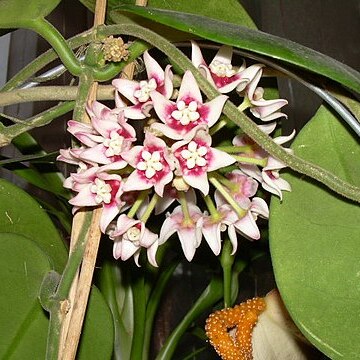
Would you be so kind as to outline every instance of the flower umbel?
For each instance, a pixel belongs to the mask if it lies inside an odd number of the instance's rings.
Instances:
[[[227,145],[230,139],[225,138],[234,130],[226,127],[228,120],[220,117],[228,97],[223,93],[231,93],[232,98],[240,93],[245,99],[238,111],[245,110],[248,106],[252,115],[264,121],[274,120],[283,115],[278,110],[287,103],[284,99],[264,100],[262,89],[259,85],[264,65],[254,64],[247,67],[243,61],[239,66],[233,59],[232,49],[227,46],[221,47],[210,64],[206,63],[197,44],[192,42],[192,62],[222,94],[210,99],[203,95],[190,69],[185,71],[178,89],[169,64],[164,68],[146,51],[143,56],[146,72],[139,82],[121,78],[111,81],[115,89],[115,108],[110,108],[96,101],[86,107],[91,120],[91,124],[83,124],[72,120],[68,121],[68,130],[77,140],[80,146],[61,151],[58,159],[79,167],[63,183],[76,194],[70,201],[76,211],[83,207],[103,207],[100,227],[114,242],[114,258],[124,261],[134,256],[136,264],[140,265],[141,251],[146,251],[149,263],[157,267],[156,252],[172,235],[177,234],[186,260],[192,261],[203,237],[216,257],[221,253],[224,233],[229,238],[232,245],[232,256],[237,250],[239,236],[252,240],[260,239],[260,230],[257,223],[257,217],[269,218],[269,211],[265,200],[256,196],[259,182],[264,189],[281,197],[283,190],[290,191],[290,185],[279,177],[279,171],[285,166],[269,155],[244,134],[236,132],[232,147]],[[104,46],[110,54],[122,45],[120,40],[109,38]],[[276,121],[258,127],[269,134],[276,128]],[[280,137],[273,140],[280,145],[289,139]],[[140,120],[147,117],[149,121],[144,125]]]

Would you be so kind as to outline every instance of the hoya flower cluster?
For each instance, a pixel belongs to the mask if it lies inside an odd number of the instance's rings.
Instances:
[[[288,103],[284,99],[268,100],[263,99],[263,89],[258,85],[263,69],[262,64],[232,66],[232,48],[225,46],[221,47],[209,66],[204,60],[198,45],[192,42],[192,62],[220,92],[219,96],[211,100],[204,99],[191,71],[184,72],[179,89],[174,88],[172,71],[169,64],[164,70],[146,51],[143,57],[148,79],[139,82],[120,78],[111,82],[116,89],[115,108],[111,109],[96,101],[86,109],[91,119],[91,125],[68,121],[68,130],[80,143],[81,147],[62,150],[58,159],[78,166],[78,172],[70,174],[63,185],[77,193],[70,201],[75,211],[82,207],[103,207],[100,225],[102,233],[107,233],[114,242],[113,253],[116,259],[126,260],[133,256],[138,265],[141,248],[146,249],[149,262],[156,267],[156,250],[177,232],[186,260],[191,261],[203,238],[216,256],[221,252],[222,234],[226,230],[235,254],[238,234],[250,239],[259,239],[260,234],[256,221],[258,216],[268,218],[268,206],[262,198],[255,196],[260,183],[265,190],[282,197],[282,190],[290,190],[289,184],[279,177],[278,171],[285,165],[270,156],[245,135],[236,135],[232,140],[232,146],[218,146],[213,141],[213,135],[223,131],[224,120],[219,120],[227,97],[226,93],[234,92],[242,102],[238,111],[249,109],[253,116],[268,123],[258,126],[269,134],[274,131],[276,124],[273,120],[285,115],[278,110]],[[155,222],[162,228],[150,230],[148,225],[150,216],[162,219]],[[274,140],[279,144],[286,142],[289,138],[279,137]]]

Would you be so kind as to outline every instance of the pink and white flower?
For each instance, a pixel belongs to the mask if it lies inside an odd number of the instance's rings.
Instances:
[[[265,218],[269,218],[269,211],[267,203],[262,199],[258,197],[253,197],[251,204],[247,210],[246,215],[241,218],[234,223],[237,232],[250,239],[257,240],[260,238],[260,232],[256,223],[258,216]]]
[[[273,194],[279,196],[280,200],[282,200],[282,191],[291,191],[291,185],[285,180],[281,178],[280,179],[279,170],[286,167],[284,163],[267,154],[264,150],[261,150],[263,157],[267,156],[267,160],[266,164],[260,172],[259,168],[255,165],[243,164],[241,167],[242,171],[258,181],[266,191],[268,191]],[[280,136],[273,139],[273,141],[279,145],[281,145],[287,142],[293,138],[296,132],[294,132],[288,136]],[[292,149],[285,148],[285,151],[292,153]]]
[[[194,204],[188,203],[189,217],[185,217],[181,205],[180,205],[173,210],[172,214],[168,214],[161,228],[159,238],[159,245],[165,243],[176,231],[177,233],[185,256],[188,261],[192,260],[197,247],[200,245],[202,236],[202,223],[203,219],[201,210]]]
[[[147,250],[147,254],[148,260],[154,267],[158,267],[156,260],[156,253],[158,246],[158,236],[146,228],[144,222],[130,218],[126,214],[122,214],[118,217],[116,228],[108,232],[110,238],[114,241],[113,252],[114,259],[119,259],[125,261],[131,257],[134,256],[135,263],[139,266],[139,262],[138,261],[141,249],[144,248]]]
[[[155,207],[155,215],[157,215],[163,212],[175,201],[179,201],[179,192],[173,185],[169,184],[167,184],[164,189],[163,197],[159,197]],[[190,188],[185,192],[185,197],[187,202],[196,204],[196,195],[194,189]]]
[[[203,215],[203,225],[202,230],[204,237],[208,244],[211,249],[216,256],[220,254],[221,248],[221,233],[228,229],[228,235],[233,248],[232,255],[236,253],[237,247],[237,237],[235,229],[234,224],[239,218],[229,205],[223,205],[217,208],[218,215],[215,219],[214,216],[208,215]]]
[[[256,64],[246,68],[245,61],[240,67],[232,66],[232,58],[233,52],[232,47],[225,45],[221,46],[217,53],[208,66],[203,57],[200,49],[196,42],[192,41],[192,53],[191,58],[192,62],[204,75],[210,83],[222,93],[228,93],[237,88],[238,91],[242,91],[253,78],[261,68],[263,65]]]
[[[124,191],[129,191],[149,189],[154,186],[155,191],[159,196],[163,196],[164,186],[167,184],[173,179],[174,161],[170,152],[166,144],[162,139],[158,138],[149,132],[146,132],[143,146],[135,146],[121,156],[135,169],[128,178],[124,186]]]
[[[203,103],[202,96],[199,88],[193,75],[190,71],[186,71],[183,77],[176,103],[169,100],[156,90],[150,93],[155,111],[163,124],[159,123],[152,124],[152,128],[162,133],[169,138],[176,140],[192,137],[192,130],[197,126],[202,124],[211,127],[216,123],[220,116],[224,105],[228,96],[221,95],[207,103]]]
[[[107,107],[96,101],[88,108],[88,112],[91,118],[91,125],[84,124],[71,120],[68,123],[68,131],[72,134],[87,147],[77,154],[83,161],[101,164],[112,164],[112,169],[119,169],[125,166],[126,162],[121,157],[122,152],[128,150],[136,139],[136,133],[133,127],[126,122],[123,112],[115,113]]]
[[[185,182],[192,187],[201,191],[205,195],[207,195],[209,191],[209,185],[207,173],[230,165],[236,161],[233,157],[226,153],[217,149],[211,147],[211,137],[208,133],[205,128],[198,127],[194,137],[191,141],[178,141],[172,146],[172,150],[177,161],[176,175],[182,176]]]
[[[227,186],[226,186],[230,194],[236,202],[242,209],[246,209],[250,206],[251,202],[250,197],[254,196],[257,190],[258,186],[257,182],[251,177],[246,175],[245,173],[240,170],[234,170],[229,173],[226,176],[231,183]],[[217,189],[215,192],[215,200],[218,205],[222,205],[227,203]]]
[[[263,98],[264,90],[262,87],[257,87],[250,99],[252,105],[250,111],[255,117],[260,119],[263,121],[271,121],[276,119],[280,117],[284,117],[287,118],[287,115],[283,113],[278,111],[279,109],[288,104],[288,101],[284,99],[280,99],[266,100]]]
[[[102,206],[103,209],[100,221],[100,227],[102,232],[105,232],[107,227],[120,211],[124,204],[124,202],[120,199],[123,192],[123,180],[120,175],[103,172],[101,168],[93,167],[81,173],[71,174],[71,190],[79,193],[68,202],[75,206],[75,210],[82,207],[97,206]]]
[[[116,79],[111,82],[119,93],[126,97],[135,106],[130,106],[128,110],[135,111],[134,113],[136,117],[129,116],[129,118],[137,119],[141,119],[146,117],[152,107],[152,103],[150,97],[150,93],[155,90],[157,91],[169,99],[171,97],[173,90],[173,85],[172,83],[173,75],[170,69],[171,65],[167,65],[164,71],[158,63],[151,57],[147,51],[146,51],[143,56],[145,66],[147,74],[148,80],[143,80],[139,82],[126,79]],[[136,116],[136,111],[140,110],[140,111]]]
[[[243,92],[248,99],[251,105],[250,111],[255,117],[260,119],[263,121],[271,121],[281,117],[287,118],[287,115],[281,112],[278,112],[279,109],[288,104],[288,101],[284,99],[279,99],[265,100],[263,97],[264,93],[264,89],[262,87],[258,87],[258,83],[262,75],[262,69],[263,65],[259,66],[258,70],[255,75],[247,85],[245,89],[243,88],[236,88],[239,93]]]

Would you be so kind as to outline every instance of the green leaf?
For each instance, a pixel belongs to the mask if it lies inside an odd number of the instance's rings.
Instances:
[[[60,153],[57,151],[55,152],[47,153],[43,154],[27,155],[21,156],[14,158],[0,157],[4,159],[0,161],[0,166],[3,166],[7,164],[12,164],[24,162],[35,163],[53,163],[58,155]]]
[[[0,233],[12,233],[22,235],[31,239],[50,257],[56,271],[61,272],[65,265],[67,260],[67,251],[64,243],[54,225],[46,213],[37,202],[33,200],[31,196],[19,188],[3,179],[0,179]]]
[[[60,2],[62,0],[37,0],[33,1],[25,0],[0,0],[0,28],[10,28],[25,27],[28,23],[40,18],[46,17]]]
[[[360,205],[342,199],[306,178],[300,178],[290,173],[283,177],[292,184],[292,192],[285,194],[282,204],[276,199],[272,199],[270,219],[270,246],[276,281],[286,306],[297,325],[306,337],[317,347],[332,359],[356,359],[360,353],[360,344],[357,340],[360,332],[360,276],[359,267],[360,249],[359,244],[360,222]],[[319,164],[355,185],[360,185],[360,149],[358,140],[353,137],[350,129],[346,128],[327,108],[321,107],[313,118],[297,137],[292,147],[297,155]]]
[[[18,166],[8,165],[5,167],[13,171],[16,175],[22,177],[30,183],[40,188],[68,199],[71,192],[63,187],[64,176],[59,171],[57,167],[53,164],[44,165],[38,166],[34,163],[33,167]],[[32,136],[27,132],[25,132],[13,139],[12,143],[23,155],[48,155]]]
[[[43,280],[46,275],[52,268],[49,257],[31,240],[21,235],[8,233],[0,233],[0,282],[1,286],[0,297],[0,359],[28,359],[30,353],[32,359],[44,359],[45,357],[48,328],[48,318],[41,306],[38,298]],[[98,289],[93,287],[91,292],[88,309],[77,358],[81,360],[105,360],[111,358],[113,347],[113,329],[110,311]]]
[[[114,14],[118,11],[128,11],[176,29],[210,40],[220,43],[251,51],[255,53],[268,56],[324,76],[360,93],[360,73],[349,67],[331,58],[316,51],[291,41],[269,34],[256,30],[208,18],[202,16],[159,9],[139,7],[128,5],[126,6],[120,6],[111,13]]]
[[[102,264],[99,274],[99,287],[107,302],[111,310],[115,334],[113,348],[114,346],[114,358],[124,360],[130,358],[134,323],[134,310],[132,289],[129,280],[114,261],[107,261]]]
[[[18,234],[2,233],[0,236],[0,282],[1,286],[0,297],[0,359],[27,359],[31,353],[31,358],[36,359],[44,359],[45,355],[48,320],[46,314],[43,310],[38,299],[39,290],[44,276],[52,267],[48,257],[33,241]]]
[[[256,28],[256,26],[252,20],[238,0],[223,0],[221,3],[221,11],[219,11],[219,4],[218,0],[198,0],[194,1],[184,0],[171,1],[161,0],[149,0],[147,5],[154,8],[172,10],[191,13],[201,15],[220,20],[245,26],[251,28]],[[108,14],[119,5],[135,5],[135,0],[108,0],[107,5],[107,14]],[[94,12],[96,0],[79,0],[88,8]]]
[[[110,359],[113,352],[114,333],[111,312],[99,290],[93,285],[89,300],[88,308],[80,341],[77,359],[82,360],[106,360]]]

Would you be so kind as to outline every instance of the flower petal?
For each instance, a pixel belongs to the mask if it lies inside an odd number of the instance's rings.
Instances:
[[[178,96],[178,100],[182,100],[190,98],[191,99],[196,101],[200,104],[203,102],[202,99],[201,93],[198,85],[191,71],[187,70],[184,75],[181,83]]]
[[[208,168],[208,172],[213,171],[230,165],[236,162],[236,160],[230,155],[225,152],[219,150],[214,148],[211,148],[211,161],[209,161]]]
[[[202,109],[206,108],[207,110],[206,122],[209,127],[213,126],[218,120],[220,116],[225,103],[227,101],[228,97],[229,96],[224,95],[220,95],[203,105],[201,108]]]

